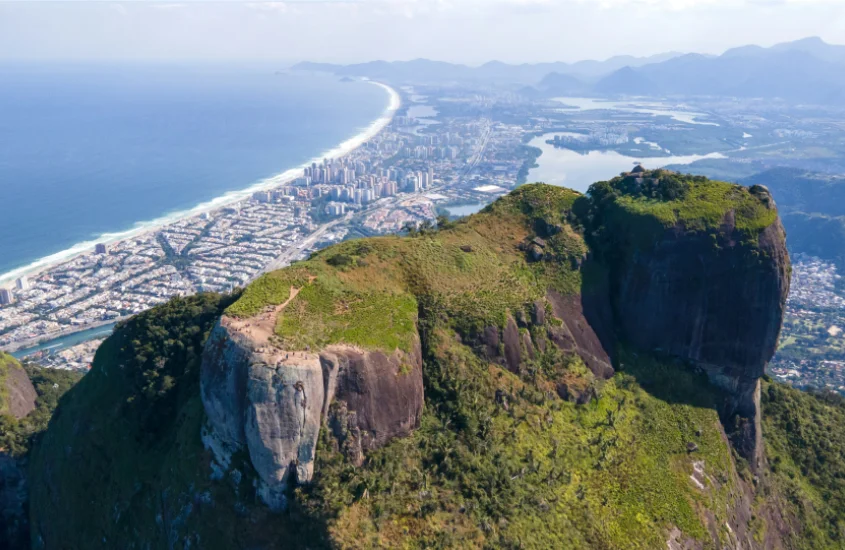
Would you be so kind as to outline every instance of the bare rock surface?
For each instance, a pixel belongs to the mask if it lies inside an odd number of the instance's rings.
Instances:
[[[278,510],[286,508],[285,493],[291,483],[307,483],[312,480],[316,447],[321,427],[326,423],[339,444],[354,462],[360,464],[367,452],[381,447],[394,438],[408,435],[419,426],[423,405],[422,361],[418,337],[411,354],[397,350],[390,356],[379,350],[367,350],[345,345],[331,345],[320,351],[292,351],[280,349],[270,342],[277,315],[297,293],[291,288],[291,297],[285,304],[255,318],[245,320],[224,316],[213,329],[205,348],[201,371],[201,394],[208,421],[203,437],[206,447],[214,452],[219,470],[228,469],[233,452],[245,448],[261,482],[258,492],[269,507]]]
[[[7,373],[4,381],[6,393],[6,399],[5,408],[8,413],[19,419],[25,416],[35,409],[35,404],[37,397],[36,392],[26,372],[15,362],[9,362],[7,365]]]
[[[734,228],[734,214],[730,211],[715,235],[703,232],[686,232],[683,227],[671,227],[652,248],[634,255],[614,272],[614,310],[617,325],[624,339],[638,348],[671,354],[692,362],[704,370],[712,382],[732,396],[725,404],[722,414],[727,419],[739,416],[741,429],[734,442],[740,452],[754,464],[760,459],[759,396],[759,379],[776,348],[789,285],[790,262],[785,244],[785,233],[779,219],[763,230],[755,244],[743,243],[744,236]]]

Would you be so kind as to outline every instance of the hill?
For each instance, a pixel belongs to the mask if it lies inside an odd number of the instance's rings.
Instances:
[[[839,481],[843,443],[812,422],[816,414],[842,414],[822,396],[801,395],[760,379],[777,340],[788,283],[789,262],[777,213],[767,191],[660,171],[637,172],[594,185],[588,195],[540,184],[525,185],[465,220],[406,236],[347,241],[258,280],[234,297],[207,295],[176,299],[121,324],[97,353],[91,373],[66,396],[30,457],[32,542],[35,548],[706,548],[810,548],[842,546]],[[792,437],[795,425],[802,426],[803,441]]]
[[[28,547],[29,531],[27,517],[27,453],[33,440],[47,428],[48,421],[60,398],[82,375],[22,365],[10,355],[0,352],[0,550],[15,550]]]

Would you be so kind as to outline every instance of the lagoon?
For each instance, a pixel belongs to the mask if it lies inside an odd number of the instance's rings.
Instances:
[[[543,182],[555,185],[568,187],[584,193],[593,182],[611,179],[622,172],[629,171],[638,163],[649,169],[653,169],[674,164],[686,165],[702,159],[725,158],[722,153],[713,153],[702,155],[682,155],[640,158],[623,155],[615,151],[605,150],[596,150],[583,153],[563,148],[557,148],[545,142],[560,132],[534,137],[528,145],[541,149],[542,154],[536,161],[538,166],[530,170],[528,176],[528,182]]]

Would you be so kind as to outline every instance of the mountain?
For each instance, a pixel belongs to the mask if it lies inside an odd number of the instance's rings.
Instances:
[[[27,464],[27,452],[33,439],[46,429],[48,421],[60,397],[82,376],[66,371],[25,367],[10,355],[0,352],[0,550],[17,550],[28,547],[29,529],[27,518],[28,501]]]
[[[18,419],[22,418],[28,414],[35,408],[36,394],[35,390],[25,371],[15,359],[7,354],[0,352],[0,415],[8,414]]]
[[[583,92],[587,87],[584,82],[573,76],[561,73],[551,72],[546,75],[540,82],[537,87],[542,92],[548,95],[556,95],[577,94]]]
[[[625,67],[604,78],[595,84],[593,91],[602,94],[617,94],[621,90],[626,90],[625,93],[632,95],[656,95],[660,87],[645,74],[630,67]]]
[[[817,213],[829,216],[845,216],[845,176],[814,172],[795,168],[777,167],[746,178],[739,182],[745,185],[765,184],[778,199],[778,203],[782,211],[799,211],[811,213]]]
[[[589,196],[543,184],[524,185],[472,217],[408,235],[346,241],[260,279],[236,295],[177,298],[120,324],[98,351],[91,372],[67,394],[30,455],[32,540],[34,548],[594,548],[599,549],[648,548],[817,548],[838,546],[845,505],[845,434],[833,426],[845,420],[845,407],[828,395],[806,395],[760,378],[777,340],[790,277],[784,234],[770,194],[760,186],[750,188],[665,172],[638,171],[594,185]]]
[[[605,94],[654,95],[704,95],[779,98],[798,103],[837,104],[845,102],[845,46],[834,46],[826,44],[819,39],[809,39],[765,48],[750,46],[730,50],[717,57],[690,54],[638,68],[626,67],[603,78],[596,83],[594,91]]]
[[[346,76],[364,77],[403,82],[436,82],[459,81],[492,82],[535,85],[551,73],[571,75],[581,80],[595,79],[625,66],[637,67],[670,59],[680,54],[672,52],[646,57],[619,56],[603,61],[582,61],[572,64],[562,62],[529,64],[509,64],[498,61],[491,61],[477,67],[421,59],[394,62],[378,61],[358,64],[344,65],[304,62],[294,65],[291,70],[321,71]]]

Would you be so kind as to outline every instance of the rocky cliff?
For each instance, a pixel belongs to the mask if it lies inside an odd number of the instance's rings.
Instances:
[[[789,285],[790,265],[783,229],[771,194],[763,186],[744,187],[696,178],[680,180],[677,175],[663,171],[642,171],[617,178],[600,186],[594,208],[595,242],[610,272],[612,302],[620,337],[638,349],[665,353],[686,359],[705,371],[712,382],[730,395],[720,411],[726,424],[731,426],[738,450],[756,466],[762,458],[759,422],[759,381],[776,348]],[[653,200],[671,187],[678,180],[675,200]]]
[[[181,300],[150,311],[122,326],[100,349],[92,372],[67,398],[34,455],[33,542],[36,547],[207,548],[373,548],[378,547],[631,548],[758,548],[794,548],[805,534],[774,470],[768,470],[760,427],[759,379],[777,338],[790,269],[774,203],[764,190],[641,170],[592,187],[589,196],[540,184],[524,186],[465,220],[408,237],[382,237],[338,244],[286,269],[263,276],[235,297]],[[733,452],[752,459],[750,467]]]
[[[9,414],[19,419],[24,417],[34,409],[37,396],[36,392],[27,374],[17,361],[7,354],[0,352],[0,415]]]
[[[310,482],[313,476],[316,447],[321,427],[326,425],[335,440],[353,464],[360,465],[366,451],[377,449],[394,438],[406,436],[419,425],[423,404],[422,362],[418,336],[408,352],[369,350],[343,344],[330,345],[319,351],[288,351],[269,343],[268,339],[284,307],[274,307],[257,319],[243,320],[224,316],[209,337],[202,363],[201,382],[202,399],[208,420],[203,442],[215,453],[216,467],[223,471],[229,467],[233,453],[245,448],[261,481],[260,496],[271,509],[280,510],[286,507],[286,493],[291,480],[301,483]],[[291,287],[291,297],[282,305],[287,305],[301,289]]]
[[[0,443],[0,549],[13,548],[25,537],[26,523],[26,514],[25,505],[27,497],[27,489],[24,465],[18,456],[13,456],[12,451]],[[34,410],[37,396],[29,377],[19,363],[9,355],[0,352],[0,416],[9,415],[16,419],[21,419]],[[0,426],[0,440],[5,439],[7,429],[5,421]]]

